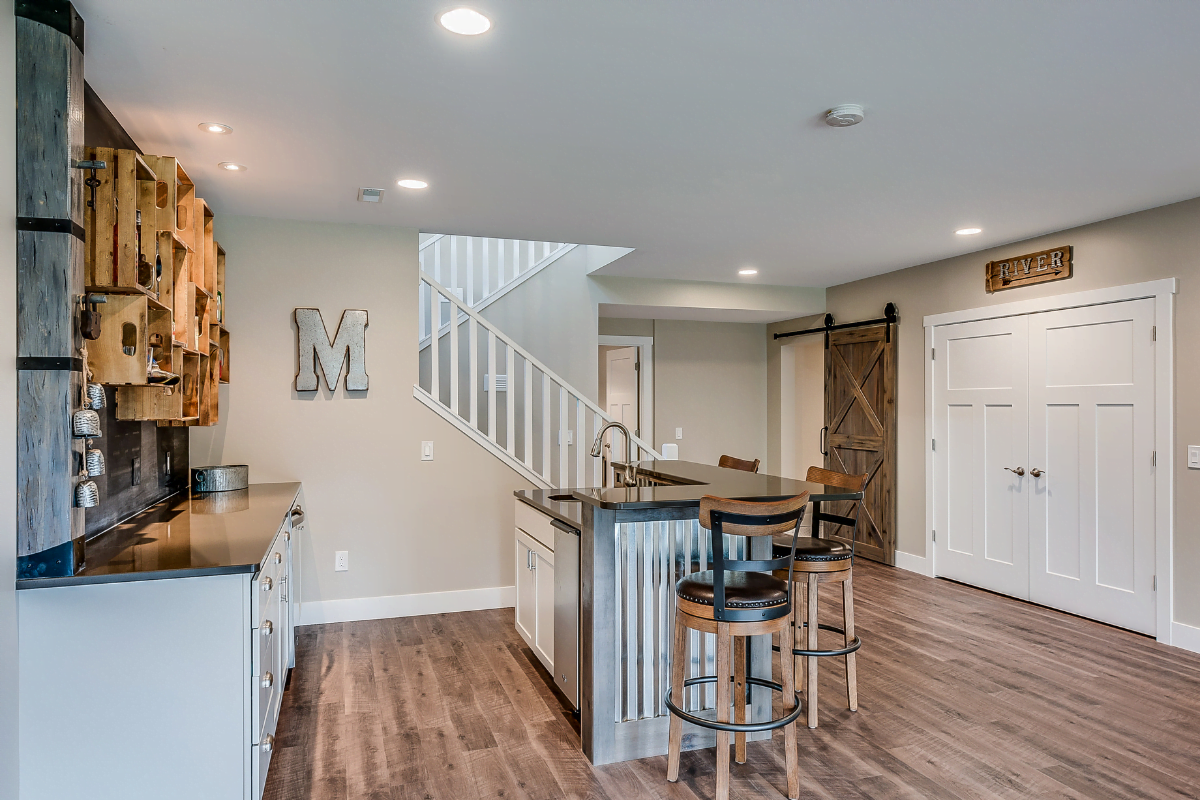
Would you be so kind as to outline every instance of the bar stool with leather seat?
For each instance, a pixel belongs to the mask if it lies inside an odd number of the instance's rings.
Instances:
[[[858,499],[853,518],[832,514],[815,507],[811,519],[812,537],[802,537],[794,547],[794,564],[790,579],[806,588],[793,607],[796,637],[804,642],[804,647],[792,647],[793,656],[800,659],[800,680],[807,712],[807,724],[810,729],[818,727],[817,684],[819,658],[845,656],[848,709],[857,712],[858,704],[855,654],[862,644],[854,629],[852,573],[854,552],[853,547],[862,500]],[[820,583],[842,583],[843,597],[843,628],[818,623],[818,588]],[[869,475],[848,475],[813,466],[808,469],[806,481],[844,489],[849,493],[862,493]],[[850,545],[820,537],[821,522],[854,527]],[[824,630],[843,635],[844,644],[842,648],[818,649],[818,630]],[[790,549],[784,544],[775,544],[773,554],[778,558]],[[800,603],[805,601],[806,614],[802,616]],[[780,651],[786,653],[787,646],[781,642]],[[784,577],[781,569],[774,574],[778,577]]]
[[[718,462],[718,467],[725,468],[734,469],[748,472],[757,473],[761,463],[758,458],[752,461],[740,459],[729,455],[721,455]]]
[[[740,764],[746,761],[746,733],[784,728],[787,795],[790,799],[800,796],[796,725],[802,709],[795,684],[794,659],[781,655],[781,684],[765,678],[746,677],[746,637],[779,633],[784,649],[794,649],[794,625],[792,619],[792,555],[808,500],[808,493],[774,502],[747,502],[705,496],[700,501],[699,522],[710,533],[712,545],[712,569],[687,575],[676,583],[676,603],[671,666],[671,686],[664,700],[670,714],[667,780],[678,780],[684,721],[716,731],[717,768],[716,800],[727,800],[729,793],[730,732],[735,736],[735,758]],[[778,546],[783,555],[761,560],[736,560],[725,557],[725,535],[752,537],[780,535],[791,532],[792,546]],[[716,674],[685,678],[689,629],[716,635]],[[747,688],[751,685],[769,688],[783,694],[785,713],[777,719],[746,723]],[[706,683],[716,683],[716,721],[684,711],[684,688]],[[729,722],[732,703],[734,722]]]

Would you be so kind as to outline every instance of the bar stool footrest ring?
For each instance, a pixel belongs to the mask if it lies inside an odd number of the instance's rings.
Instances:
[[[766,731],[781,728],[797,720],[803,711],[799,692],[794,692],[795,707],[783,717],[761,722],[745,723],[720,722],[695,715],[685,711],[672,701],[672,690],[669,688],[663,701],[671,713],[692,724],[714,730],[735,733],[744,732],[748,733]],[[779,683],[761,678],[747,676],[745,680],[747,684],[763,687],[782,693],[784,687]],[[685,680],[684,687],[708,683],[716,683],[718,679],[714,674],[695,677]]]
[[[860,637],[856,636],[850,644],[840,649],[813,650],[793,649],[793,656],[816,657],[844,656],[855,652],[860,648],[862,643]],[[846,636],[844,629],[822,623],[818,625],[819,629]],[[779,645],[772,645],[772,649],[775,653],[780,651]],[[801,627],[808,627],[806,623]]]

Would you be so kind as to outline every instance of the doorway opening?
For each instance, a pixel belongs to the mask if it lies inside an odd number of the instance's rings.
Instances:
[[[599,340],[598,403],[610,417],[626,426],[632,434],[648,442],[654,442],[653,417],[653,337],[600,335]],[[612,460],[625,461],[624,440],[610,432],[605,437],[610,449],[606,454],[606,463]]]

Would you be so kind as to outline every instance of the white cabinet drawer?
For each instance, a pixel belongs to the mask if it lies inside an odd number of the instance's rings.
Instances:
[[[515,516],[517,528],[521,530],[544,546],[549,551],[553,552],[554,542],[554,530],[551,524],[551,518],[519,500],[516,500]]]

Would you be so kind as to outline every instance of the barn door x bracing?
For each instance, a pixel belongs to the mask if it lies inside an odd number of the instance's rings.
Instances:
[[[825,358],[825,467],[840,473],[869,475],[855,542],[856,554],[888,564],[895,564],[896,364],[896,332],[888,324],[829,332]],[[836,514],[849,515],[853,513],[852,503],[833,503],[829,510]],[[851,537],[850,529],[830,527],[824,534],[836,538]]]

